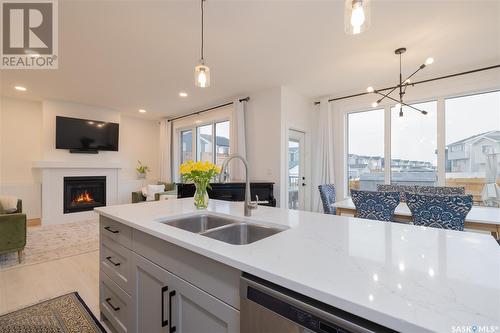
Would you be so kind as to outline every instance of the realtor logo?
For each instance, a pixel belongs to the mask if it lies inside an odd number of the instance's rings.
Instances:
[[[57,0],[0,0],[0,16],[2,19],[1,47],[2,45],[1,62],[1,69],[56,69],[58,65],[57,56],[58,47],[57,24]]]

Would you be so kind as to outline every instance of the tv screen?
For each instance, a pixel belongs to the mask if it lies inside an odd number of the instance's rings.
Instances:
[[[66,149],[84,151],[96,151],[100,150],[111,151],[118,151],[119,129],[119,124],[107,122],[92,120],[81,119],[56,116],[56,149]]]

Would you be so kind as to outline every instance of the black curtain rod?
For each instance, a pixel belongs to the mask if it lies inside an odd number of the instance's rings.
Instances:
[[[424,80],[418,81],[410,84],[411,86],[415,85],[434,81],[463,75],[470,74],[482,71],[498,68],[500,67],[500,65],[496,65],[472,70],[453,74],[443,76]],[[366,92],[350,95],[339,97],[329,99],[328,102],[357,97],[365,95],[373,94]],[[393,89],[399,86],[392,86],[394,87],[389,87],[381,89],[376,89],[376,91],[385,91]],[[315,106],[321,103],[318,101],[314,101]]]
[[[176,117],[171,119],[168,119],[167,122],[169,122],[188,117],[195,115],[198,115],[202,113],[227,106],[234,104],[234,102],[230,102],[212,107],[195,112],[185,115]],[[247,97],[239,99],[239,102],[247,102],[251,99],[250,98],[248,95]]]

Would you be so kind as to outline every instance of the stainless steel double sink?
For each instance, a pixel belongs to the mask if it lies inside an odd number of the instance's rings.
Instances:
[[[229,218],[206,214],[198,215],[186,217],[164,222],[165,224],[198,234],[227,243],[235,245],[242,245],[249,244],[273,235],[285,230],[284,228],[279,228],[256,224]]]

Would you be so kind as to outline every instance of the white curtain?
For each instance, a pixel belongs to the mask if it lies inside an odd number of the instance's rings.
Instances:
[[[239,98],[233,101],[233,108],[231,120],[230,139],[230,150],[231,154],[236,154],[240,155],[246,159],[246,138],[245,115],[245,101],[241,102],[240,103]],[[243,180],[245,176],[244,165],[238,160],[233,160],[229,166],[230,180]]]
[[[331,105],[328,101],[328,98],[324,98],[320,100],[316,127],[317,131],[314,131],[315,136],[313,148],[313,157],[314,155],[312,166],[313,183],[312,190],[312,210],[319,212],[323,211],[319,194],[318,186],[322,184],[334,184],[334,165],[333,118],[331,109]]]
[[[160,180],[164,182],[172,182],[172,162],[171,158],[172,154],[172,122],[168,122],[168,119],[163,119],[160,124]]]

